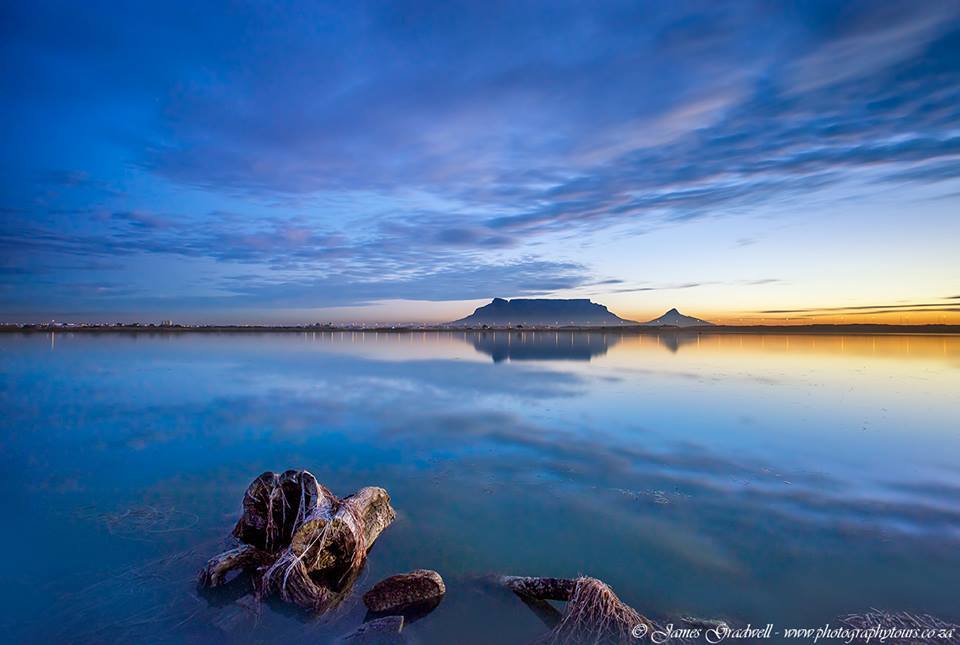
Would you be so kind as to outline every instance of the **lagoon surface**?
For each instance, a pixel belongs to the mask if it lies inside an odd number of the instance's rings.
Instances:
[[[326,642],[359,626],[365,614],[358,595],[385,576],[417,568],[436,568],[447,581],[448,595],[435,611],[404,630],[422,643],[522,643],[544,630],[538,619],[520,600],[477,584],[476,577],[489,573],[600,577],[643,614],[723,617],[738,623],[814,626],[872,608],[929,612],[956,621],[960,553],[960,338],[947,336],[639,335],[568,333],[245,333],[0,335],[0,468],[4,506],[0,630],[11,642]],[[307,469],[339,496],[373,484],[389,490],[399,518],[376,542],[352,599],[334,615],[317,620],[270,602],[258,608],[234,588],[219,594],[198,594],[194,575],[207,558],[224,549],[247,484],[264,470]]]

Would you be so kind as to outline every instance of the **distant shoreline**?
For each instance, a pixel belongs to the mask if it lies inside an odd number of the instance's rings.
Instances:
[[[722,325],[686,327],[627,325],[617,326],[578,326],[556,327],[539,326],[487,327],[455,327],[446,325],[426,326],[386,326],[361,328],[340,326],[257,326],[227,325],[181,326],[140,325],[108,326],[85,325],[81,326],[11,325],[0,325],[0,333],[79,333],[172,334],[195,333],[390,333],[486,333],[501,332],[524,333],[529,332],[647,334],[802,334],[825,334],[910,335],[921,334],[960,335],[960,325],[935,324],[925,325],[858,324],[814,324],[810,325]]]

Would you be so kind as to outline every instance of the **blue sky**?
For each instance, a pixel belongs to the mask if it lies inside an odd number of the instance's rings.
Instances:
[[[0,222],[0,319],[173,319],[194,322],[312,322],[318,320],[440,320],[457,318],[491,297],[590,297],[629,317],[653,317],[669,307],[720,320],[954,320],[960,318],[960,2],[926,2],[320,3],[4,3],[0,11],[2,126]]]

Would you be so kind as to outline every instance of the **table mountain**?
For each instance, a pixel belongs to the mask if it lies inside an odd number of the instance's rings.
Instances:
[[[593,302],[588,299],[510,299],[494,298],[490,304],[477,308],[471,315],[449,324],[460,326],[480,326],[484,325],[497,326],[566,326],[570,325],[585,326],[603,326],[636,325],[635,321],[625,320],[609,311],[606,306]]]

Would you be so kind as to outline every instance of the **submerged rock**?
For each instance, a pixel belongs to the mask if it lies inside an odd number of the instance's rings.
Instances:
[[[406,637],[401,633],[405,619],[401,616],[387,616],[365,623],[352,632],[342,637],[341,642],[351,645],[368,644],[385,645],[407,643]]]
[[[392,576],[380,581],[363,596],[363,601],[369,610],[376,613],[400,613],[426,605],[438,603],[445,592],[445,585],[440,575],[435,571],[423,569]]]
[[[729,626],[727,622],[721,619],[708,619],[691,616],[682,616],[681,620],[692,627],[708,630],[718,630],[723,631],[729,629]]]
[[[239,635],[248,631],[256,626],[259,616],[259,608],[257,600],[252,595],[247,595],[232,603],[214,617],[212,624],[218,629],[226,634]]]
[[[574,593],[577,583],[576,579],[569,579],[546,577],[514,576],[495,576],[492,581],[509,589],[519,596],[532,598],[540,600],[547,600],[568,601]]]

